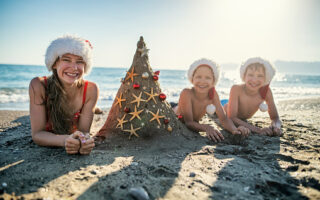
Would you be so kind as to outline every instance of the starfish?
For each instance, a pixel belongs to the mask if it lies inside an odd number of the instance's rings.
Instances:
[[[149,49],[148,49],[144,46],[143,48],[139,48],[138,51],[141,52],[141,57],[146,56],[144,55],[148,55]]]
[[[136,73],[134,73],[134,67],[133,65],[131,72],[127,72],[127,76],[128,75],[125,79],[125,81],[129,80],[130,78],[133,83],[133,78],[134,76],[138,76],[138,74]]]
[[[132,115],[131,119],[130,117],[130,121],[131,121],[136,117],[140,119],[141,120],[140,116],[138,115],[142,112],[144,111],[142,110],[137,111],[136,105],[134,111],[135,112],[132,112],[128,113]]]
[[[120,97],[116,97],[117,101],[115,105],[119,104],[120,108],[122,107],[121,103],[122,101],[126,101],[126,99],[122,99],[122,93],[120,93]]]
[[[157,103],[154,97],[157,96],[158,96],[160,95],[156,93],[154,94],[153,92],[153,88],[151,88],[151,93],[143,92],[149,96],[149,98],[145,101],[149,102],[152,98],[156,105]]]
[[[121,129],[122,131],[123,129],[123,124],[129,121],[123,119],[126,117],[126,113],[120,120],[119,118],[117,119],[118,123],[116,127],[117,129],[120,125]]]
[[[131,129],[129,130],[124,130],[122,131],[129,132],[130,133],[129,138],[130,140],[131,138],[131,136],[134,135],[137,137],[139,137],[139,135],[135,132],[140,129],[141,129],[141,127],[139,128],[134,129],[132,123],[131,125]]]
[[[148,112],[150,113],[154,116],[152,117],[154,118],[150,119],[150,122],[154,120],[157,120],[158,124],[161,125],[159,118],[163,118],[166,116],[163,116],[159,115],[159,109],[158,109],[156,114],[155,114],[151,111]]]
[[[136,99],[130,102],[133,103],[137,102],[137,106],[139,107],[140,105],[140,101],[147,101],[141,98],[142,92],[139,93],[141,94],[137,97],[133,92],[132,94],[134,97]]]

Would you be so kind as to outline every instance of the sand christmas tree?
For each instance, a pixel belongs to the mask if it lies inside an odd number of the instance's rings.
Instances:
[[[111,133],[124,134],[130,139],[143,136],[149,136],[155,134],[169,134],[189,132],[183,124],[178,120],[182,116],[177,116],[173,111],[171,105],[166,100],[166,95],[161,90],[158,80],[160,75],[160,71],[153,71],[150,65],[148,56],[149,48],[148,50],[142,36],[137,44],[137,49],[135,53],[132,65],[127,72],[125,77],[121,80],[122,83],[118,91],[110,111],[106,122],[97,135],[100,136],[106,136]]]

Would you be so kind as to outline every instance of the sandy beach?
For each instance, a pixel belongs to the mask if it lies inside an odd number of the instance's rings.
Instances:
[[[119,135],[98,145],[89,156],[67,155],[63,148],[54,148],[40,147],[33,143],[30,132],[29,112],[21,111],[0,111],[0,199],[134,199],[130,194],[131,188],[142,188],[148,195],[150,199],[320,199],[320,98],[307,99],[282,101],[277,104],[283,127],[284,136],[280,138],[252,135],[247,139],[240,141],[223,131],[227,139],[223,142],[218,144],[209,142],[204,136],[197,134],[187,137],[181,135],[161,134],[148,138],[134,138],[129,142],[126,135]],[[96,133],[104,123],[109,111],[105,111],[102,115],[95,116],[92,128],[92,134]],[[267,113],[259,113],[250,121],[259,126],[267,126],[270,122]],[[216,126],[213,118],[205,117],[202,123],[210,123]]]

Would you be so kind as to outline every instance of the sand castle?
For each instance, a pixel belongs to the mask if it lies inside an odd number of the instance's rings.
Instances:
[[[127,72],[125,77],[121,81],[122,83],[118,91],[115,99],[113,103],[107,120],[97,135],[100,136],[105,136],[111,133],[127,134],[129,139],[142,136],[150,136],[154,134],[175,134],[191,132],[180,122],[181,116],[177,116],[173,111],[171,105],[166,100],[166,95],[161,90],[159,82],[160,71],[153,71],[150,65],[148,56],[149,48],[148,50],[142,36],[140,37],[131,67]]]

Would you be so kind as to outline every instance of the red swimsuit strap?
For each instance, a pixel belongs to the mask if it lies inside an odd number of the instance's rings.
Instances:
[[[43,76],[45,84],[46,87],[47,85],[47,77],[45,76]]]
[[[267,93],[269,89],[269,83],[268,85],[261,87],[259,90],[260,95],[263,100],[265,100]]]
[[[209,93],[208,94],[210,99],[213,99],[214,97],[215,91],[215,87],[212,87],[209,91]]]
[[[87,87],[89,82],[86,80],[85,82],[83,95],[82,106],[80,110],[80,113],[85,103],[86,97]]]

